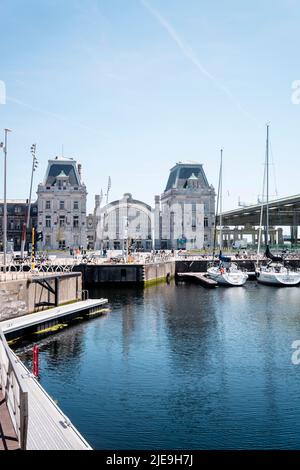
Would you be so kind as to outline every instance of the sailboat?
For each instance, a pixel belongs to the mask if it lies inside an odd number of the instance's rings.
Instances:
[[[300,272],[295,271],[285,265],[283,256],[276,256],[271,253],[269,245],[269,125],[267,125],[266,155],[266,165],[265,169],[266,173],[266,236],[266,248],[265,255],[268,260],[267,264],[259,266],[258,264],[261,238],[261,230],[263,211],[264,204],[262,201],[261,212],[260,229],[258,246],[256,270],[256,277],[258,282],[266,285],[285,286],[294,286],[300,284]],[[263,193],[264,191],[264,184],[263,185]]]
[[[217,217],[219,205],[220,201],[220,246],[219,261],[217,265],[212,265],[207,269],[207,273],[208,277],[212,279],[221,285],[228,286],[240,286],[244,285],[248,277],[247,273],[244,272],[238,268],[237,264],[232,262],[230,257],[224,256],[222,254],[222,194],[222,182],[223,160],[223,149],[221,149],[221,157],[218,188],[217,204],[215,222],[214,242],[213,253],[213,261],[215,256]]]

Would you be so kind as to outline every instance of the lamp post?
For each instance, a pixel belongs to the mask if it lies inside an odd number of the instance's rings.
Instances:
[[[8,132],[11,132],[11,130],[6,128],[5,130],[4,128],[5,136],[4,146],[2,142],[1,144],[1,148],[3,148],[4,154],[4,198],[3,219],[3,267],[5,274],[6,272],[6,266],[7,244],[7,202],[6,195],[7,189],[6,191],[7,181],[7,138]]]
[[[33,176],[36,169],[38,165],[38,161],[36,155],[36,144],[31,145],[32,163],[32,169],[31,176],[30,189],[28,202],[27,213],[26,221],[23,226],[22,238],[21,245],[21,259],[23,259],[26,240],[26,236],[29,226],[30,217],[31,203],[32,190],[33,180]]]
[[[125,215],[123,219],[124,221],[124,230],[123,247],[123,252],[125,259],[126,264],[128,261],[128,217],[126,216]],[[126,244],[125,246],[125,242],[126,240]],[[126,249],[125,247],[126,245]]]

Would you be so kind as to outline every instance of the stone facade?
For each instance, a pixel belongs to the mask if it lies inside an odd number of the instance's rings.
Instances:
[[[7,200],[7,245],[8,251],[19,251],[21,248],[21,243],[23,226],[26,222],[26,216],[28,208],[28,204],[26,200]],[[27,248],[29,243],[31,243],[31,233],[32,227],[36,228],[37,224],[37,202],[31,203],[30,218],[29,229],[27,233],[26,246]],[[3,251],[3,214],[4,208],[3,199],[0,202],[0,251]]]
[[[76,164],[73,159],[56,157],[54,160],[49,160],[44,182],[38,185],[38,230],[43,233],[42,249],[48,250],[53,249],[76,248],[81,247],[86,248],[87,244],[86,209],[87,192],[86,187],[81,180],[81,166]]]
[[[213,244],[213,235],[215,219],[215,190],[208,182],[201,163],[183,163],[179,162],[171,169],[166,188],[163,194],[155,197],[155,245],[156,249],[199,249],[211,247]]]

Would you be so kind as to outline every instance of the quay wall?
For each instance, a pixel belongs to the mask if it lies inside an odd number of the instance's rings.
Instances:
[[[211,263],[211,260],[207,261],[208,260],[191,260],[185,259],[187,260],[176,260],[176,273],[193,272],[206,272],[208,263]],[[234,262],[242,269],[246,270],[250,272],[255,272],[255,261],[251,260],[235,260]]]
[[[86,285],[101,283],[105,284],[114,283],[128,283],[147,284],[162,280],[166,280],[167,276],[170,278],[175,276],[175,262],[165,262],[142,265],[135,264],[119,265],[89,265],[85,264],[74,267],[74,270],[82,273],[83,279],[83,283]]]
[[[193,272],[206,272],[208,263],[211,263],[211,260],[194,260],[196,261],[185,259],[187,260],[176,260],[176,273]],[[255,267],[256,261],[252,259],[240,259],[238,260],[233,260],[233,262],[237,264],[239,268],[246,270],[249,272],[255,272]],[[291,259],[286,261],[285,265],[294,268],[300,268],[300,259]]]
[[[28,279],[20,279],[18,280],[13,280],[0,282],[0,321],[18,317],[48,308],[50,306],[37,307],[36,304],[44,302],[55,303],[55,295],[47,290],[45,287]],[[61,276],[57,276],[59,287],[57,294],[57,305],[60,305],[73,302],[81,299],[82,287],[82,279],[80,273],[72,273]],[[55,278],[52,276],[48,278],[44,276],[39,279],[46,281],[55,291]]]
[[[129,265],[93,265],[83,264],[81,265],[75,266],[74,271],[82,273],[83,283],[87,285],[101,283],[143,283],[144,277],[143,265],[127,264]]]
[[[149,284],[154,283],[158,281],[164,281],[168,278],[173,278],[175,275],[175,261],[169,261],[167,262],[148,264],[144,266],[144,284],[148,285]]]

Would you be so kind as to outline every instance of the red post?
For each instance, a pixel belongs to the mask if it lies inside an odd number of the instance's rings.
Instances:
[[[35,345],[33,351],[33,373],[36,378],[40,377],[39,376],[39,349],[37,345]]]

